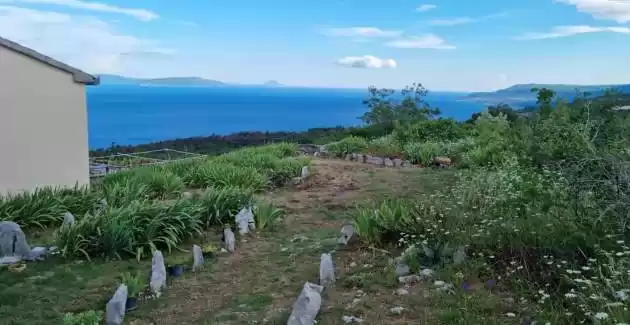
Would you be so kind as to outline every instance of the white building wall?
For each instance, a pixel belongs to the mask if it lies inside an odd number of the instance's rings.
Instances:
[[[87,129],[87,111],[84,85],[73,82],[72,75],[0,46],[0,196],[15,191],[31,190],[41,186],[69,186],[89,184],[89,173]]]

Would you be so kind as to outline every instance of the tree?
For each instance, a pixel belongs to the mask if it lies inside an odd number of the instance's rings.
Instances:
[[[440,114],[439,109],[430,107],[423,99],[429,93],[420,83],[414,83],[410,86],[407,86],[400,91],[400,96],[396,96],[397,94],[396,90],[384,88],[379,89],[372,85],[368,89],[369,96],[362,102],[370,109],[360,119],[368,125],[384,124],[382,125],[392,125],[396,122],[405,123],[429,119]]]

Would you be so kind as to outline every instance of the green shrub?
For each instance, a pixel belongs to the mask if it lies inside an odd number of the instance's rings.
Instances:
[[[427,165],[431,164],[435,157],[443,155],[446,151],[445,144],[438,142],[424,142],[422,143],[409,143],[405,146],[404,151],[405,157],[413,163]]]
[[[401,145],[392,135],[389,135],[378,138],[371,140],[368,145],[367,151],[371,154],[383,157],[398,158],[403,156],[403,150]]]
[[[98,194],[90,191],[87,187],[78,187],[71,188],[60,188],[44,187],[33,190],[35,191],[15,194],[4,197],[0,197],[0,220],[8,220],[13,221],[26,228],[32,227],[45,228],[51,226],[58,226],[63,220],[62,214],[69,211],[78,218],[88,212],[92,211],[99,199]]]
[[[191,172],[189,185],[197,188],[212,187],[216,187],[239,186],[245,188],[249,188],[255,191],[259,191],[266,187],[268,180],[266,176],[262,174],[252,167],[243,167],[227,163],[215,162],[211,160],[199,166]]]
[[[368,144],[366,139],[354,136],[350,136],[343,139],[337,142],[330,143],[325,146],[327,151],[338,157],[342,157],[350,153],[358,153],[363,151],[368,148]]]
[[[66,313],[63,318],[63,325],[98,325],[101,323],[103,316],[103,311],[98,311],[91,310],[78,313]]]
[[[246,189],[236,186],[228,186],[220,188],[209,188],[196,199],[198,203],[203,209],[200,215],[201,223],[207,228],[211,226],[220,225],[233,224],[235,215],[244,207],[250,204],[253,198],[253,191],[250,189]]]
[[[156,201],[134,201],[123,207],[113,207],[97,215],[87,215],[72,226],[61,230],[57,234],[56,243],[64,257],[110,257],[121,258],[126,255],[134,255],[139,259],[148,255],[155,249],[163,249],[170,250],[187,238],[199,233],[202,229],[202,223],[200,219],[202,207],[190,200],[181,200],[170,203]]]
[[[284,210],[276,207],[271,203],[259,201],[254,205],[253,212],[255,218],[257,229],[264,230],[272,229],[282,218],[284,214]]]

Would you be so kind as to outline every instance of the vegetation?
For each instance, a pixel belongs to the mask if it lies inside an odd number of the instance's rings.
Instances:
[[[528,304],[524,306],[540,323],[573,324],[595,321],[599,324],[619,324],[630,319],[626,304],[630,281],[626,269],[630,264],[626,211],[629,207],[628,164],[630,157],[630,120],[627,114],[613,110],[615,101],[581,97],[570,103],[555,98],[553,90],[536,89],[538,106],[527,114],[515,114],[507,107],[501,106],[477,115],[462,125],[449,120],[416,118],[416,122],[399,123],[393,133],[395,140],[392,151],[403,145],[405,158],[424,164],[439,155],[451,156],[459,159],[461,170],[459,183],[452,188],[438,191],[431,195],[407,200],[389,199],[358,208],[354,215],[355,226],[363,239],[375,245],[398,244],[406,249],[405,257],[417,265],[434,264],[438,266],[452,263],[455,248],[460,247],[471,259],[465,266],[454,267],[472,276],[498,282],[506,290],[518,292]],[[384,108],[379,106],[379,114],[383,114]]]
[[[7,220],[12,220],[24,227],[38,227],[43,228],[60,225],[64,212],[70,212],[77,218],[73,227],[65,227],[56,232],[55,241],[63,257],[92,259],[96,257],[119,258],[134,256],[139,259],[149,256],[154,249],[170,251],[187,239],[199,235],[204,229],[233,223],[233,216],[243,207],[251,203],[255,192],[286,184],[292,178],[300,175],[301,167],[310,163],[309,159],[292,156],[297,149],[295,144],[280,143],[261,147],[241,149],[215,158],[189,160],[179,163],[136,168],[108,175],[90,190],[81,188],[65,190],[44,189],[5,198],[0,201],[0,210]],[[269,213],[267,225],[280,214],[271,206],[262,203],[261,211]],[[206,189],[199,194],[184,198],[182,192],[186,189]],[[107,203],[106,207],[100,206],[103,198]]]

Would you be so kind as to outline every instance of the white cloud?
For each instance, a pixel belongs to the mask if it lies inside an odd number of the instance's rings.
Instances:
[[[585,25],[575,25],[571,26],[559,26],[552,28],[551,32],[541,33],[526,33],[516,38],[522,40],[530,40],[545,39],[565,37],[582,34],[593,33],[599,33],[604,32],[615,33],[630,34],[630,28],[626,27],[596,27]]]
[[[590,14],[596,18],[612,20],[616,21],[619,23],[625,23],[630,22],[630,1],[626,0],[556,0],[556,2],[563,3],[569,5],[575,6],[578,11],[585,13]]]
[[[339,59],[336,63],[340,65],[355,68],[371,68],[375,69],[384,68],[396,68],[397,66],[396,61],[392,59],[383,59],[370,55],[365,55],[357,57],[353,56],[349,56]]]
[[[507,13],[503,12],[477,17],[460,17],[441,19],[436,19],[429,21],[429,25],[440,26],[452,26],[465,24],[477,22],[484,20],[503,17],[507,16]]]
[[[353,37],[376,38],[386,38],[397,37],[401,35],[403,31],[391,30],[383,30],[379,28],[373,27],[351,27],[347,28],[330,28],[323,30],[323,33],[330,36],[343,37]]]
[[[470,23],[475,21],[476,20],[470,17],[457,17],[459,18],[438,19],[432,20],[429,22],[431,25],[442,26],[451,26],[465,24]]]
[[[163,47],[156,41],[143,39],[117,32],[108,23],[91,17],[73,16],[68,14],[9,6],[0,6],[0,29],[2,36],[74,66],[93,73],[123,73],[128,66],[141,62],[173,54],[174,50]]]
[[[416,11],[419,12],[426,12],[434,9],[438,7],[437,6],[432,4],[424,4],[416,8]]]
[[[144,9],[124,8],[103,3],[95,2],[88,2],[80,0],[0,0],[0,3],[17,3],[38,4],[55,5],[68,7],[77,9],[120,14],[127,15],[143,21],[150,21],[159,18],[158,14],[149,10]]]
[[[433,34],[428,34],[421,36],[415,36],[404,39],[400,39],[391,41],[384,44],[389,47],[399,48],[416,49],[453,49],[457,48],[454,45],[448,44],[445,40],[438,36]]]

